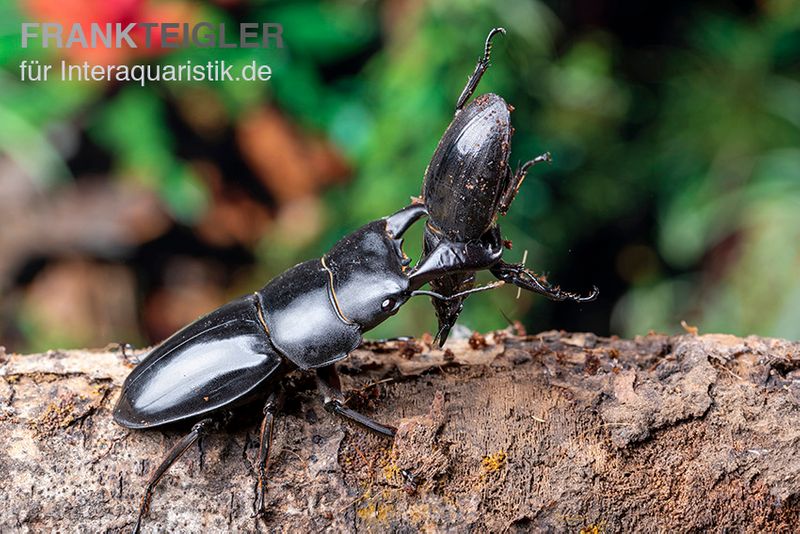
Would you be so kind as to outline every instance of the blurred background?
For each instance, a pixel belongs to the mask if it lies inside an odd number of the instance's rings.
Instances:
[[[800,338],[800,4],[794,0],[637,2],[632,0],[465,0],[307,1],[5,0],[0,9],[0,344],[17,351],[100,346],[116,342],[150,345],[228,300],[254,290],[294,263],[320,255],[345,233],[403,206],[419,192],[425,167],[453,114],[454,103],[480,54],[487,31],[504,25],[509,33],[496,39],[492,65],[477,92],[497,92],[515,106],[511,165],[550,150],[554,164],[533,169],[501,227],[514,246],[504,258],[518,262],[527,249],[529,266],[567,289],[601,288],[599,301],[583,305],[554,303],[507,288],[469,298],[460,322],[476,330],[502,328],[518,318],[531,333],[553,328],[623,335],[681,331],[680,320],[708,331]],[[62,50],[20,47],[20,21],[79,22],[155,21],[282,22],[285,49]],[[221,58],[240,66],[255,60],[273,66],[271,82],[130,84],[20,81],[19,62],[25,60],[107,63],[208,61]],[[371,336],[418,335],[435,329],[435,318],[427,299],[415,299]],[[408,255],[419,257],[420,232],[406,238]]]

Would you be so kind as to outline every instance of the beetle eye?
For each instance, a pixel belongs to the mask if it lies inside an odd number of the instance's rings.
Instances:
[[[395,299],[391,298],[388,298],[383,301],[381,306],[383,311],[387,311],[391,309],[395,306]]]

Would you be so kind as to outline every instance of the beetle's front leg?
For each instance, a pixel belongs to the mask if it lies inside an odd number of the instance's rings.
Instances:
[[[371,431],[393,438],[397,428],[381,424],[362,414],[346,406],[344,396],[341,390],[341,385],[339,377],[334,365],[330,365],[317,369],[317,379],[318,387],[323,396],[323,402],[326,410],[348,419],[366,428]]]
[[[501,260],[490,269],[491,273],[500,280],[513,284],[525,290],[540,294],[551,300],[558,301],[588,302],[596,299],[599,294],[598,288],[593,286],[591,292],[587,295],[581,295],[574,292],[565,291],[556,286],[552,286],[544,279],[538,276],[520,264],[509,264]]]
[[[189,447],[200,439],[208,430],[213,423],[212,419],[208,418],[200,421],[193,426],[189,434],[185,436],[171,448],[162,462],[151,474],[146,485],[145,491],[140,504],[140,508],[136,523],[132,532],[136,534],[140,531],[143,518],[147,515],[153,491],[155,487],[162,477],[178,458],[184,454]]]
[[[272,393],[268,398],[263,409],[264,416],[260,431],[260,440],[258,462],[258,472],[257,493],[255,505],[255,517],[259,517],[264,515],[266,511],[265,504],[267,467],[271,450],[273,435],[273,430],[275,417],[282,404],[283,397],[282,392],[277,393]]]

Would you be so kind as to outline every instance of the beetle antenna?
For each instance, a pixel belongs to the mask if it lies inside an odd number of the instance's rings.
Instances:
[[[500,312],[502,316],[506,321],[510,327],[514,327],[514,323],[511,319],[502,308],[498,307],[498,309]]]
[[[478,287],[463,291],[447,296],[441,294],[433,291],[423,290],[416,290],[411,292],[410,296],[429,296],[438,300],[447,301],[454,300],[470,294],[493,289],[501,286],[505,284],[503,280],[494,282]]]

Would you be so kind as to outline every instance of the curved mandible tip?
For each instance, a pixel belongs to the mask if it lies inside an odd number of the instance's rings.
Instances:
[[[518,273],[528,279],[533,285],[529,287],[523,283],[523,289],[530,290],[540,294],[554,301],[569,301],[579,303],[590,302],[596,300],[599,295],[599,288],[594,284],[589,294],[585,295],[576,292],[563,290],[558,286],[552,286],[542,280],[526,269],[521,269]]]
[[[392,238],[400,238],[410,226],[422,217],[427,215],[427,209],[423,203],[413,203],[405,207],[391,215],[385,218],[387,231]]]
[[[593,284],[591,291],[586,295],[581,294],[576,292],[568,291],[556,290],[564,297],[563,300],[567,300],[573,302],[580,303],[591,302],[597,299],[599,295],[599,290],[597,286]]]
[[[596,300],[599,295],[599,288],[595,285],[593,285],[590,294],[586,296],[580,297],[579,303],[580,302],[588,302]]]

